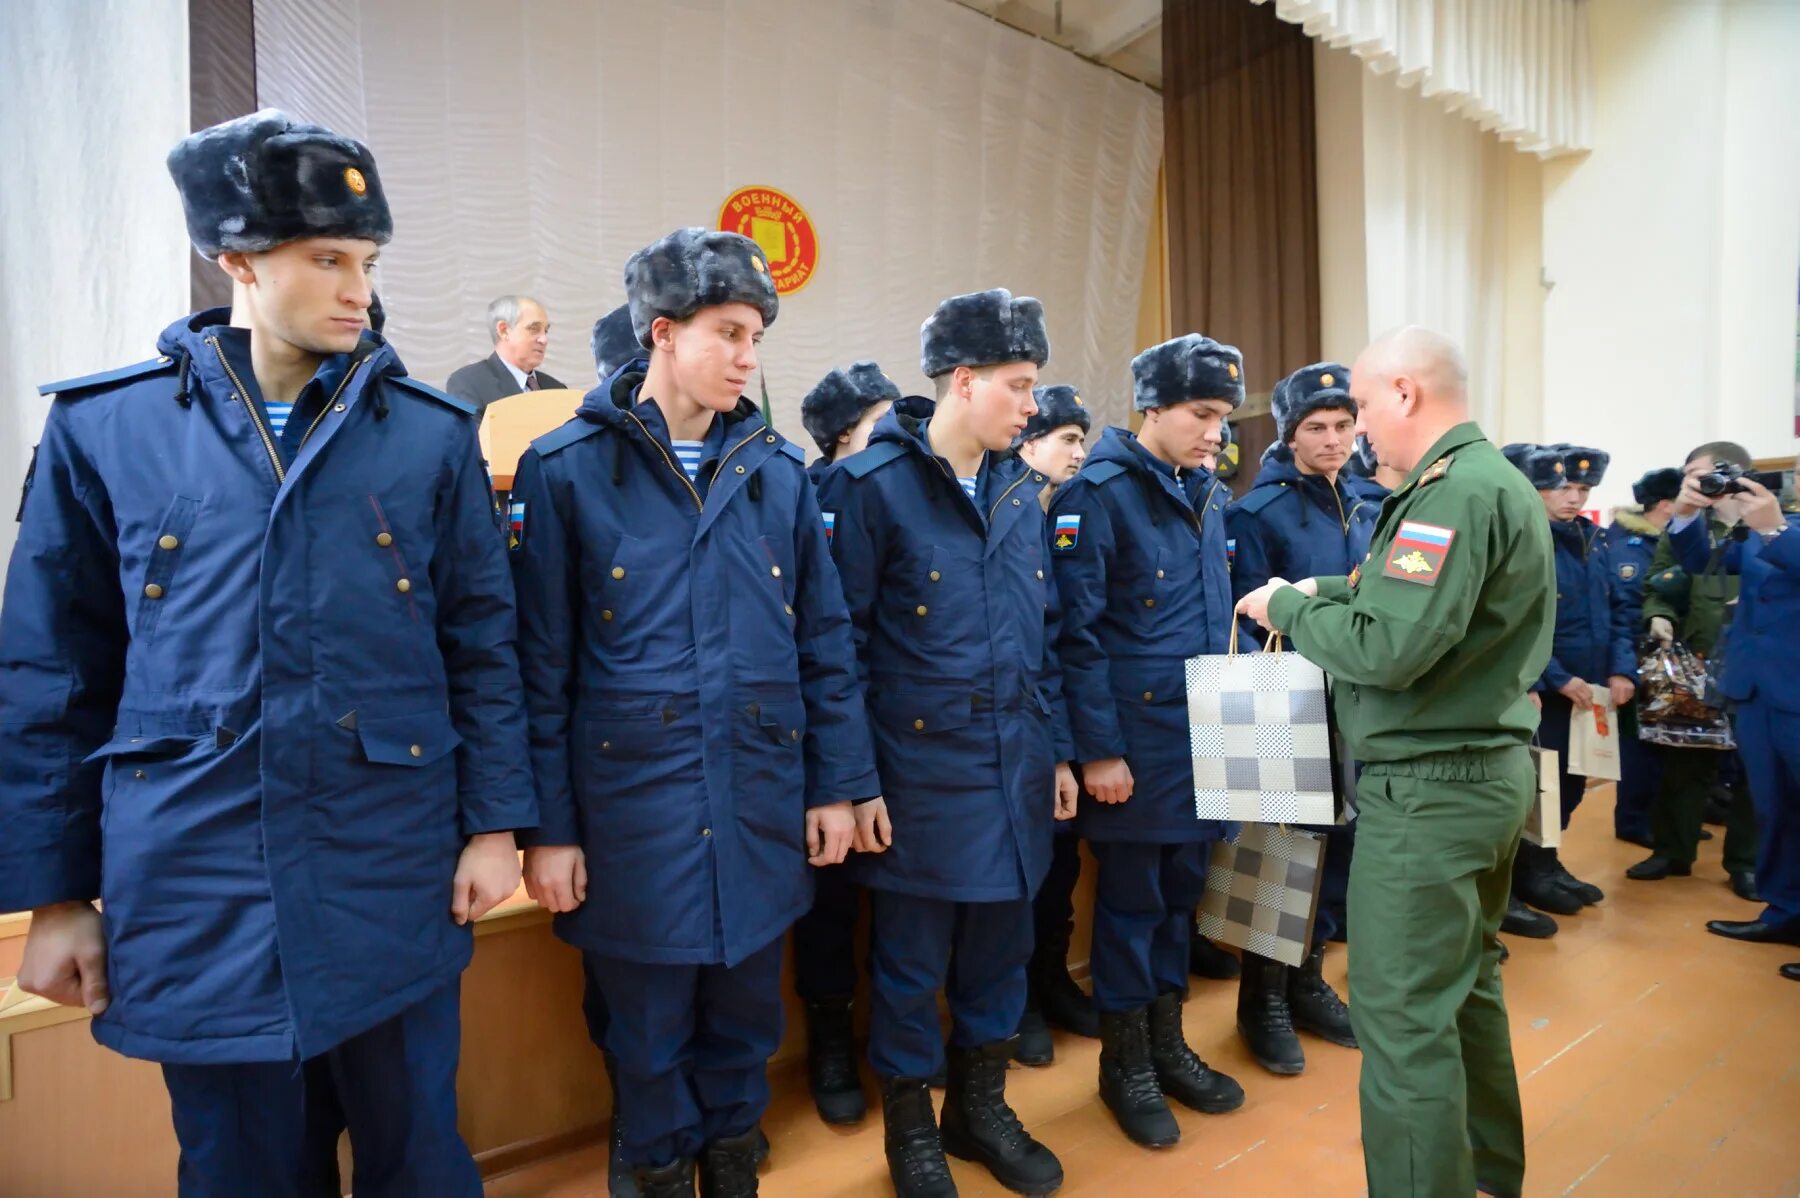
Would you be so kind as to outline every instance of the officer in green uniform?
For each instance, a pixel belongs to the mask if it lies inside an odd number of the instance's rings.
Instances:
[[[1363,1054],[1360,1095],[1367,1180],[1371,1197],[1520,1193],[1525,1170],[1521,1109],[1500,980],[1498,929],[1506,908],[1513,859],[1537,784],[1527,747],[1539,722],[1528,688],[1550,659],[1556,592],[1550,535],[1537,494],[1467,416],[1466,367],[1456,345],[1422,328],[1404,328],[1371,344],[1353,366],[1351,393],[1380,460],[1409,472],[1383,506],[1367,560],[1348,577],[1272,582],[1242,598],[1238,610],[1276,631],[1334,678],[1336,714],[1352,755],[1365,765],[1358,784],[1359,842],[1349,884],[1351,1017]]]

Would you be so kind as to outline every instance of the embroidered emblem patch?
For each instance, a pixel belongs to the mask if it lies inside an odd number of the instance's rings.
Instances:
[[[514,500],[509,503],[508,514],[508,547],[515,550],[521,546],[524,537],[525,527],[526,501]]]
[[[825,534],[829,542],[833,539],[835,528],[836,513],[829,511],[822,511],[821,516]]]
[[[1621,565],[1619,569],[1619,577],[1623,580],[1628,581],[1634,578],[1637,572],[1637,567],[1633,564],[1627,563]]]
[[[1081,517],[1078,513],[1056,516],[1053,531],[1053,549],[1058,552],[1072,551],[1076,546],[1079,539]]]
[[[1411,521],[1404,521],[1389,548],[1383,567],[1383,576],[1435,587],[1455,534],[1455,530]]]

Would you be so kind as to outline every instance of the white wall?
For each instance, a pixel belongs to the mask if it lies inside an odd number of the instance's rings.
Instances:
[[[0,563],[9,558],[15,538],[14,511],[27,464],[49,407],[35,392],[40,383],[131,364],[153,356],[156,333],[188,310],[188,252],[179,202],[164,167],[164,157],[188,127],[187,11],[184,0],[5,0],[0,5],[0,72],[8,97],[0,106],[0,159],[7,163],[0,214]]]
[[[1759,0],[1590,0],[1590,29],[1596,97],[1592,154],[1544,165],[1543,265],[1551,286],[1544,309],[1543,439],[1591,443],[1612,452],[1614,464],[1594,506],[1629,501],[1629,483],[1651,467],[1677,463],[1694,444],[1719,437],[1741,441],[1760,457],[1794,453],[1794,354],[1796,285],[1800,278],[1800,37],[1800,5]]]
[[[395,212],[396,239],[383,256],[380,284],[397,348],[413,374],[434,381],[490,350],[481,313],[493,295],[522,290],[544,298],[555,326],[546,369],[572,386],[593,385],[588,336],[594,319],[623,300],[622,268],[629,254],[678,225],[714,224],[721,202],[740,185],[781,188],[809,209],[821,236],[821,267],[807,288],[785,298],[762,354],[778,426],[799,435],[799,399],[830,367],[874,356],[903,389],[920,391],[918,327],[943,296],[999,285],[1044,300],[1053,349],[1045,380],[1078,383],[1102,416],[1119,421],[1127,410],[1145,244],[1162,144],[1161,99],[1141,85],[946,0],[682,0],[627,4],[565,0],[499,8],[482,0],[257,0],[258,98],[370,141]]]

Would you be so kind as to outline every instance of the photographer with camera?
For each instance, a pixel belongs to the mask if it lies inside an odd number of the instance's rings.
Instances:
[[[1741,498],[1733,498],[1714,507],[1703,524],[1708,548],[1707,567],[1693,576],[1681,567],[1675,545],[1666,530],[1658,539],[1643,583],[1641,621],[1655,639],[1667,645],[1677,640],[1704,661],[1717,661],[1728,615],[1738,598],[1739,579],[1719,567],[1740,514]],[[1660,768],[1650,815],[1652,855],[1627,869],[1626,877],[1640,882],[1691,875],[1702,833],[1704,808],[1730,753],[1712,747],[1655,745]],[[1748,901],[1758,901],[1754,871],[1757,848],[1756,822],[1747,786],[1733,787],[1723,847],[1723,862],[1734,892]],[[1752,461],[1747,450],[1732,442],[1712,442],[1693,449],[1673,481],[1670,518],[1684,486],[1721,488]]]
[[[1718,560],[1721,569],[1740,578],[1738,608],[1725,633],[1721,692],[1735,703],[1733,720],[1762,835],[1755,879],[1766,908],[1756,920],[1712,920],[1706,927],[1715,934],[1743,941],[1800,945],[1800,633],[1800,516],[1783,513],[1770,477],[1749,472],[1738,462],[1716,460],[1713,471],[1691,475],[1683,484],[1669,536],[1679,562],[1691,575],[1705,572],[1711,552],[1703,510],[1736,516],[1738,523]],[[1782,976],[1800,981],[1800,963],[1782,966]]]

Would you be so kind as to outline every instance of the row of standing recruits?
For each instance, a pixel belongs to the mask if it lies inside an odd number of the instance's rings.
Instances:
[[[178,320],[148,363],[45,388],[57,394],[29,481],[1,624],[0,909],[33,911],[21,984],[91,1011],[98,1040],[165,1068],[187,1195],[337,1193],[336,1139],[350,1132],[359,1194],[478,1194],[481,1180],[456,1130],[457,986],[475,920],[524,880],[585,958],[592,1020],[620,1089],[619,1153],[643,1195],[755,1193],[768,1059],[780,1038],[779,937],[813,903],[809,867],[849,866],[874,908],[870,1060],[881,1083],[889,1172],[902,1195],[954,1194],[945,1152],[978,1161],[1017,1192],[1053,1192],[1063,1169],[1006,1105],[1004,1079],[1027,1004],[1033,897],[1054,859],[1054,819],[1075,817],[1100,861],[1095,964],[1103,1100],[1134,1140],[1173,1143],[1167,1097],[1210,1112],[1243,1100],[1184,1043],[1179,1007],[1205,844],[1223,831],[1192,820],[1180,662],[1221,646],[1232,602],[1216,486],[1201,467],[1243,394],[1241,356],[1196,333],[1153,347],[1131,364],[1143,434],[1111,430],[1045,512],[1049,476],[1010,451],[1038,408],[1033,386],[1050,350],[1038,303],[997,290],[947,299],[922,328],[922,366],[938,396],[891,401],[862,450],[808,481],[801,454],[741,397],[778,304],[761,249],[735,235],[683,229],[632,256],[625,275],[636,353],[520,461],[505,540],[496,535],[470,406],[413,380],[383,338],[364,333],[370,269],[393,227],[373,158],[361,144],[269,110],[195,134],[169,156],[195,246],[233,277],[233,308]],[[1372,532],[1381,575],[1256,588],[1238,602],[1350,685],[1346,732],[1363,770],[1364,849],[1349,879],[1361,953],[1351,973],[1372,1194],[1519,1187],[1517,1103],[1498,992],[1495,890],[1529,798],[1522,691],[1543,664],[1534,627],[1549,568],[1464,408],[1455,349],[1411,329],[1366,350],[1351,388],[1377,453],[1407,474]],[[945,1060],[934,997],[943,987],[954,1019],[941,1123],[926,1085]],[[1462,804],[1471,810],[1425,839],[1402,834],[1422,804]],[[1465,530],[1435,542],[1407,514]],[[1425,580],[1394,567],[1403,550],[1431,567]]]

